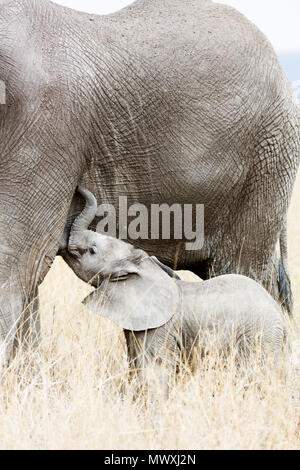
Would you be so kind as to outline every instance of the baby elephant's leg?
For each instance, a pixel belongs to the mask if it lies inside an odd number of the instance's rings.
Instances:
[[[139,388],[148,401],[153,403],[162,398],[167,400],[169,393],[169,388],[176,369],[176,359],[170,348],[170,340],[164,341],[161,333],[160,328],[155,330],[150,330],[143,332],[133,332],[125,331],[129,358],[130,360],[131,375],[136,376]]]

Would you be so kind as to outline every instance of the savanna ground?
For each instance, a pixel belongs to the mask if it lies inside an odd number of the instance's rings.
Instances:
[[[142,399],[133,400],[134,386],[128,383],[128,371],[125,346],[122,331],[108,321],[86,311],[80,302],[92,289],[78,280],[61,260],[57,259],[40,289],[41,303],[42,342],[37,351],[18,355],[2,378],[0,393],[0,448],[7,449],[181,449],[300,449],[300,379],[291,367],[286,381],[270,367],[268,372],[253,382],[246,384],[244,379],[236,377],[234,367],[223,368],[213,367],[208,361],[201,364],[193,375],[184,370],[172,389],[169,402],[159,401],[155,407],[145,407]],[[295,322],[291,326],[291,332],[294,343],[294,362],[300,363],[300,342],[297,350],[297,340],[300,336],[296,325],[300,323],[300,232],[299,227],[300,197],[300,176],[295,189],[289,216],[289,231],[290,263],[295,299]]]

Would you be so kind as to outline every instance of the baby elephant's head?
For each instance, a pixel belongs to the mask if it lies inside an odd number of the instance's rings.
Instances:
[[[179,291],[171,270],[154,258],[150,258],[144,251],[135,248],[131,245],[115,238],[100,234],[87,229],[96,216],[97,204],[95,197],[86,189],[79,187],[78,191],[85,199],[86,203],[83,211],[74,222],[69,236],[68,249],[64,256],[67,262],[81,280],[91,283],[96,289],[84,302],[89,309],[109,318],[123,328],[138,331],[163,325],[172,317],[179,303]]]
[[[141,250],[135,248],[131,245],[115,238],[92,231],[87,229],[95,218],[97,210],[97,202],[93,194],[87,190],[79,186],[77,190],[84,198],[86,202],[84,210],[75,220],[71,229],[68,245],[68,249],[65,255],[65,259],[80,279],[84,281],[89,282],[96,287],[105,279],[109,277],[112,280],[124,280],[128,275],[137,273],[138,266],[143,259],[148,258],[147,254]]]

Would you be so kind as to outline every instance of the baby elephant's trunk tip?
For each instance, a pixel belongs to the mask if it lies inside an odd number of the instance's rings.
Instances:
[[[97,209],[97,201],[94,195],[90,191],[80,186],[77,187],[77,192],[81,194],[85,200],[85,205],[84,209],[80,215],[76,218],[72,226],[69,239],[69,248],[76,246],[76,235],[87,229],[94,219],[96,215]]]

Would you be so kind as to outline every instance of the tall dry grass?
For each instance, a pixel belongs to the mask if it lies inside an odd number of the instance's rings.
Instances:
[[[204,361],[193,375],[183,371],[172,389],[169,402],[162,401],[153,406],[145,407],[142,398],[134,400],[134,384],[129,383],[125,346],[122,331],[109,322],[86,311],[81,305],[81,301],[92,289],[80,282],[61,260],[57,259],[40,289],[41,303],[42,340],[37,350],[19,353],[2,378],[0,389],[0,448],[7,449],[75,449],[256,449],[298,449],[300,445],[300,379],[290,365],[287,379],[283,379],[271,366],[264,376],[258,374],[257,380],[246,384],[244,378],[236,376],[234,367],[224,368],[213,367],[208,361]],[[299,222],[300,200],[300,178],[294,192],[289,221],[290,262],[295,296],[295,323],[292,327],[292,335],[295,342],[294,361],[300,363],[300,342],[298,348],[296,327],[300,314],[300,237]]]

